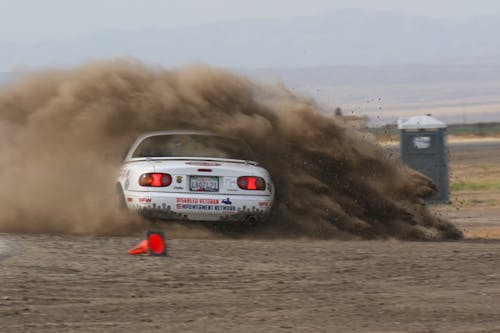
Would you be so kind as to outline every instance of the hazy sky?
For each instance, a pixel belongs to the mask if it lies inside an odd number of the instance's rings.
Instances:
[[[67,39],[106,30],[115,29],[125,30],[141,28],[154,28],[187,26],[217,21],[244,18],[274,18],[309,15],[340,9],[369,9],[398,11],[431,17],[452,19],[483,15],[500,14],[500,0],[300,0],[138,0],[0,0],[0,40],[21,43],[32,43],[45,40]]]

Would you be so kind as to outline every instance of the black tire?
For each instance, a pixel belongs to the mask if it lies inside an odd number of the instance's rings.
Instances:
[[[128,211],[128,209],[125,197],[121,185],[118,183],[116,186],[116,200],[118,207],[119,210],[123,212],[126,211]]]

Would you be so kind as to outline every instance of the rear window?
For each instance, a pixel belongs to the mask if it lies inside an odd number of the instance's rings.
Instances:
[[[255,161],[253,154],[247,144],[241,140],[211,135],[193,134],[173,134],[171,135],[158,135],[145,138],[138,146],[133,153],[132,158],[148,157],[152,158],[159,157],[190,157],[235,159]]]

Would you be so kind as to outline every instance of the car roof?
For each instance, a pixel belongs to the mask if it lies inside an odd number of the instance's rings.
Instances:
[[[220,136],[210,132],[206,131],[190,130],[165,130],[161,131],[155,131],[143,133],[137,137],[137,141],[151,136],[166,135],[207,135]]]
[[[149,137],[164,135],[207,135],[232,139],[242,140],[232,137],[219,135],[212,132],[207,131],[191,130],[163,130],[161,131],[157,131],[145,132],[138,136],[127,153],[124,160],[129,162],[132,158],[131,157],[132,154],[142,141]],[[257,162],[251,161],[255,163]]]

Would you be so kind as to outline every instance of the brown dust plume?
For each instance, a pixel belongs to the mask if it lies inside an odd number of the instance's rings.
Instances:
[[[277,189],[275,210],[267,228],[275,234],[287,236],[358,238],[445,239],[461,238],[461,233],[452,224],[432,215],[422,203],[422,198],[433,193],[434,187],[428,179],[392,161],[382,148],[359,133],[322,114],[312,101],[297,97],[282,87],[263,86],[229,72],[204,66],[196,66],[172,71],[147,67],[139,63],[121,60],[92,63],[76,69],[38,72],[0,89],[0,231],[51,232],[94,234],[127,232],[131,224],[120,214],[115,203],[115,182],[123,153],[138,134],[145,131],[175,129],[198,129],[242,138],[254,148],[258,161],[270,171]]]

